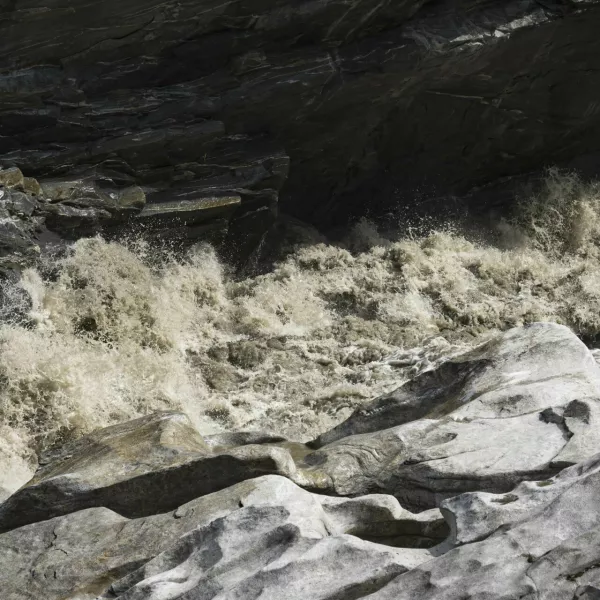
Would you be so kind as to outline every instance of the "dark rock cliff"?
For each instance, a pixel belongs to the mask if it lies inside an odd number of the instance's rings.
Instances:
[[[400,201],[414,201],[439,193],[461,193],[493,179],[596,154],[600,149],[600,3],[596,0],[383,0],[376,2],[360,0],[106,0],[89,3],[81,0],[0,0],[0,163],[39,178],[91,176],[118,186],[142,185],[150,205],[198,198],[239,196],[241,203],[227,213],[227,243],[242,245],[243,232],[254,231],[251,246],[271,223],[278,204],[288,213],[327,227],[351,214],[382,211]]]

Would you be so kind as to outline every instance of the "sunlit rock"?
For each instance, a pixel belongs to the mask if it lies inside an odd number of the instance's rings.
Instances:
[[[438,505],[441,500],[466,491],[508,492],[521,481],[549,478],[565,467],[589,458],[600,450],[600,369],[588,349],[565,326],[541,323],[511,330],[482,346],[414,379],[390,394],[381,397],[317,440],[320,449],[304,459],[329,477],[336,494],[351,495],[379,490],[394,494],[407,507],[426,508]]]
[[[129,520],[105,508],[92,508],[19,528],[0,536],[0,581],[3,597],[12,600],[27,600],[43,596],[47,600],[129,597],[151,598],[171,585],[170,598],[177,598],[182,591],[204,590],[211,597],[227,592],[245,595],[257,585],[280,594],[283,589],[304,589],[313,598],[329,598],[331,593],[345,593],[351,590],[374,590],[395,576],[431,557],[429,551],[410,547],[399,549],[368,542],[347,533],[356,528],[358,518],[364,531],[370,531],[370,521],[381,526],[381,516],[374,511],[378,505],[386,506],[386,500],[380,497],[359,499],[353,504],[357,508],[362,501],[372,509],[363,515],[356,512],[351,520],[338,511],[332,512],[321,505],[321,498],[302,490],[285,478],[266,476],[202,497],[165,514]],[[385,516],[390,529],[411,531],[409,514],[396,508],[402,519],[389,512]],[[171,576],[176,571],[180,573],[175,586]],[[417,528],[424,521],[413,516]]]
[[[162,413],[100,430],[41,458],[40,467],[32,480],[0,506],[0,530],[4,531],[30,523],[92,507],[103,506],[129,517],[139,517],[171,510],[192,499],[227,487],[241,481],[269,473],[278,473],[302,480],[288,451],[284,447],[256,444],[251,437],[248,444],[210,447],[191,425],[187,417],[178,413]]]

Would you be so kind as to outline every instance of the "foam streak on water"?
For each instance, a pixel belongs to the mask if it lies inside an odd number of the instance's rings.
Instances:
[[[528,322],[546,320],[565,323],[590,340],[600,333],[600,193],[597,185],[584,185],[574,177],[550,173],[543,193],[527,201],[515,222],[501,224],[498,244],[469,241],[457,232],[436,232],[418,239],[401,239],[402,224],[394,240],[383,238],[366,222],[353,231],[367,248],[353,253],[340,246],[318,244],[296,250],[269,274],[238,281],[229,275],[210,248],[199,248],[184,260],[166,259],[159,264],[144,243],[130,246],[93,239],[77,241],[70,255],[51,266],[25,272],[21,282],[4,290],[13,314],[26,313],[27,317],[0,325],[0,485],[13,489],[27,479],[41,449],[94,429],[161,409],[185,410],[202,432],[248,429],[274,430],[297,439],[310,439],[347,417],[354,408],[497,331]]]

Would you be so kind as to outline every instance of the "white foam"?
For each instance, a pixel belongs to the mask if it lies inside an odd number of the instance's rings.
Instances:
[[[306,441],[336,424],[358,406],[450,356],[481,341],[494,332],[532,321],[549,320],[564,323],[590,338],[600,333],[600,197],[598,185],[585,185],[573,177],[550,172],[544,191],[524,204],[519,217],[499,228],[503,246],[471,241],[451,229],[416,238],[396,240],[382,237],[373,225],[362,221],[349,237],[348,248],[321,243],[298,249],[267,274],[239,281],[229,275],[210,248],[200,248],[182,261],[167,257],[161,262],[143,242],[128,246],[96,239],[79,240],[70,255],[53,265],[53,277],[43,268],[27,271],[19,284],[5,288],[4,325],[0,326],[0,486],[12,489],[23,483],[35,465],[35,457],[43,448],[101,427],[161,409],[184,410],[204,434],[221,430],[264,429]],[[247,359],[229,359],[227,345],[249,340],[257,346]],[[10,322],[7,315],[28,312],[28,322]]]

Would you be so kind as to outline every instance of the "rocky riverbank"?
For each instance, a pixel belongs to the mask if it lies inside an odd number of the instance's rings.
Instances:
[[[230,243],[256,231],[259,240],[280,198],[285,211],[317,225],[337,225],[349,215],[385,212],[400,202],[411,207],[421,199],[467,191],[476,186],[557,163],[576,163],[598,173],[600,114],[597,107],[600,7],[598,0],[490,0],[396,1],[292,0],[228,2],[209,0],[107,0],[95,2],[48,0],[42,7],[23,0],[0,3],[0,165],[18,166],[35,177],[80,177],[82,173],[113,179],[121,185],[140,185],[168,197],[240,196]]]
[[[321,600],[368,599],[594,599],[600,592],[598,529],[600,482],[600,369],[588,349],[564,326],[541,323],[510,330],[470,352],[446,362],[355,412],[348,420],[306,446],[268,433],[246,432],[200,436],[184,414],[160,413],[101,430],[44,454],[34,479],[0,504],[0,585],[6,600],[118,598],[122,600],[297,598]]]

